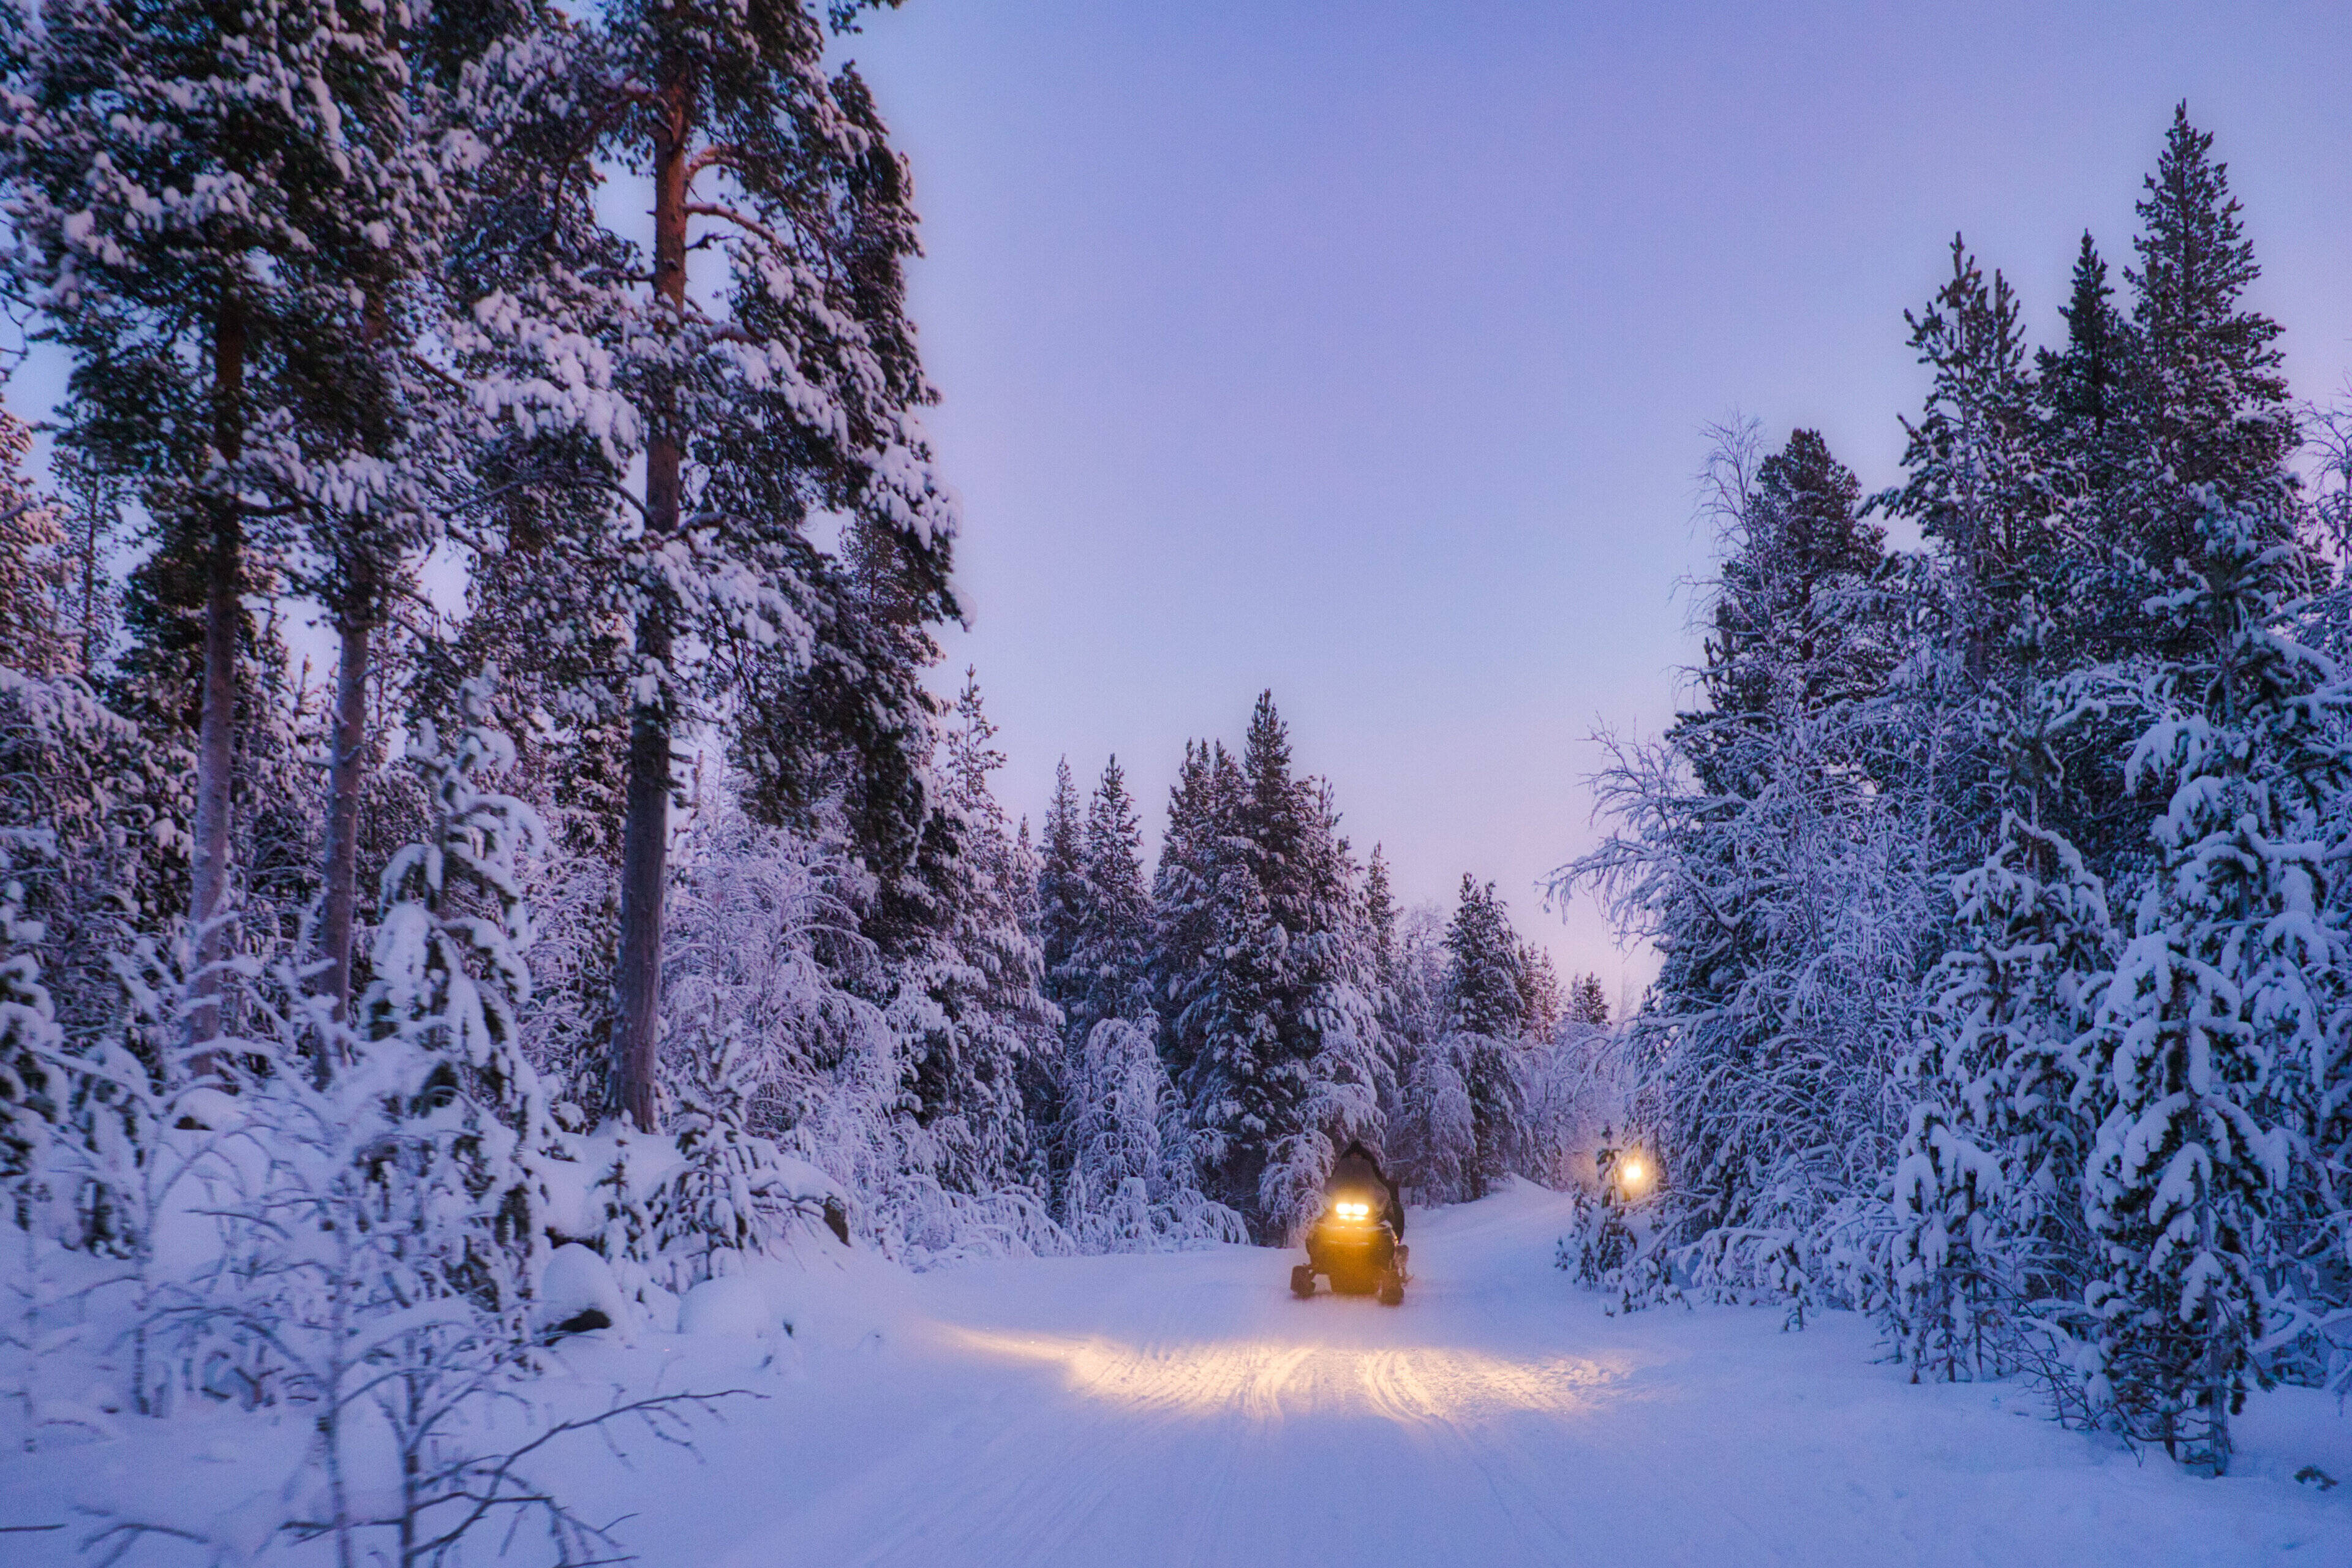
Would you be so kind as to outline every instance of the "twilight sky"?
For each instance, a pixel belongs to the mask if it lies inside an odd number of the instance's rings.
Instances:
[[[1349,0],[910,0],[851,43],[915,172],[928,254],[912,274],[928,366],[946,396],[931,425],[966,507],[961,572],[972,626],[949,639],[955,669],[974,661],[1013,762],[1000,781],[1009,807],[1039,816],[1062,753],[1087,784],[1116,751],[1156,833],[1186,736],[1239,737],[1256,690],[1275,689],[1303,768],[1332,777],[1357,847],[1384,841],[1407,900],[1448,899],[1465,870],[1499,883],[1522,930],[1612,986],[1647,977],[1589,904],[1559,920],[1541,910],[1536,879],[1588,844],[1594,727],[1653,732],[1669,717],[1695,646],[1682,583],[1706,571],[1709,542],[1690,521],[1702,424],[1735,414],[1820,428],[1870,489],[1895,481],[1904,414],[1925,390],[1901,319],[1941,281],[1954,229],[2021,287],[2031,330],[2048,342],[2081,230],[2126,264],[2135,202],[2178,99],[2217,137],[2266,272],[2254,299],[2282,319],[2297,395],[2338,394],[2352,355],[2352,10],[2338,5],[1698,5]]]

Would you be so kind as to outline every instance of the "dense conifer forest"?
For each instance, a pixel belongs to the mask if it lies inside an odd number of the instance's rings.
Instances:
[[[2216,1474],[2229,1466],[2231,1420],[2252,1386],[2278,1380],[2343,1386],[2347,1279],[2344,1242],[2347,857],[2346,426],[2340,411],[2291,402],[2273,322],[2243,302],[2259,270],[2221,161],[2183,108],[2164,139],[2119,275],[2085,233],[2054,344],[2033,346],[2011,287],[1955,238],[1949,277],[1906,322],[1930,390],[1905,427],[1904,483],[1871,496],[1811,430],[1773,447],[1752,425],[1722,430],[1706,471],[1723,548],[1694,705],[1657,742],[1619,744],[1598,784],[1614,832],[1556,878],[1555,894],[1594,889],[1662,954],[1659,981],[1621,1038],[1630,1137],[1654,1147],[1666,1173],[1638,1247],[1603,1192],[1577,1255],[1630,1306],[1688,1291],[1871,1312],[1919,1380],[2031,1374],[2066,1419],[2110,1426]],[[1917,550],[1889,549],[1892,524],[1916,530]]]

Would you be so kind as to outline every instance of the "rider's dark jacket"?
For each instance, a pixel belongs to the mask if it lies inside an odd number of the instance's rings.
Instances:
[[[1324,1187],[1327,1194],[1335,1194],[1345,1191],[1377,1192],[1385,1194],[1385,1216],[1399,1239],[1404,1235],[1404,1213],[1398,1187],[1384,1175],[1371,1153],[1360,1143],[1351,1143],[1335,1163]]]

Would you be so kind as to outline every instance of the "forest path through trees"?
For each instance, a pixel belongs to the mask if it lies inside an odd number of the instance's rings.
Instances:
[[[2031,1563],[2171,1565],[2347,1561],[2352,1507],[2290,1479],[2305,1463],[2352,1476],[2352,1441],[2329,1399],[2298,1392],[2256,1396],[2241,1473],[2216,1483],[2045,1422],[2032,1391],[2012,1384],[1913,1388],[1897,1367],[1872,1363],[1869,1325],[1840,1312],[1783,1334],[1778,1310],[1700,1306],[1610,1318],[1550,1262],[1569,1212],[1565,1197],[1523,1186],[1475,1204],[1414,1216],[1415,1280],[1402,1309],[1363,1300],[1287,1296],[1288,1255],[1257,1248],[970,1265],[914,1279],[911,1316],[874,1345],[810,1358],[808,1373],[719,1439],[627,1528],[645,1563],[751,1565],[1436,1564]]]

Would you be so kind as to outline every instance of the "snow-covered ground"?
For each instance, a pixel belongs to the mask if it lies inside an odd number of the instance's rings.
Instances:
[[[2210,1481],[2052,1426],[2017,1386],[1913,1387],[1873,1360],[1868,1325],[1837,1313],[1785,1335],[1776,1311],[1702,1307],[1612,1319],[1550,1265],[1565,1200],[1528,1187],[1415,1219],[1415,1281],[1404,1306],[1286,1293],[1287,1256],[1257,1249],[972,1265],[911,1278],[875,1260],[813,1258],[791,1340],[643,1334],[634,1345],[567,1341],[584,1405],[619,1378],[638,1390],[741,1385],[768,1395],[706,1430],[699,1458],[637,1442],[625,1469],[590,1438],[563,1468],[650,1568],[1021,1564],[1812,1564],[2174,1565],[2352,1562],[2352,1487],[2327,1493],[2291,1479],[2307,1464],[2352,1479],[2352,1429],[2329,1399],[2292,1390],[2259,1397],[2245,1419],[2239,1472]],[[108,1463],[103,1444],[23,1459],[0,1496],[0,1523],[31,1518],[45,1494]],[[59,1533],[0,1538],[8,1561],[67,1552]]]

